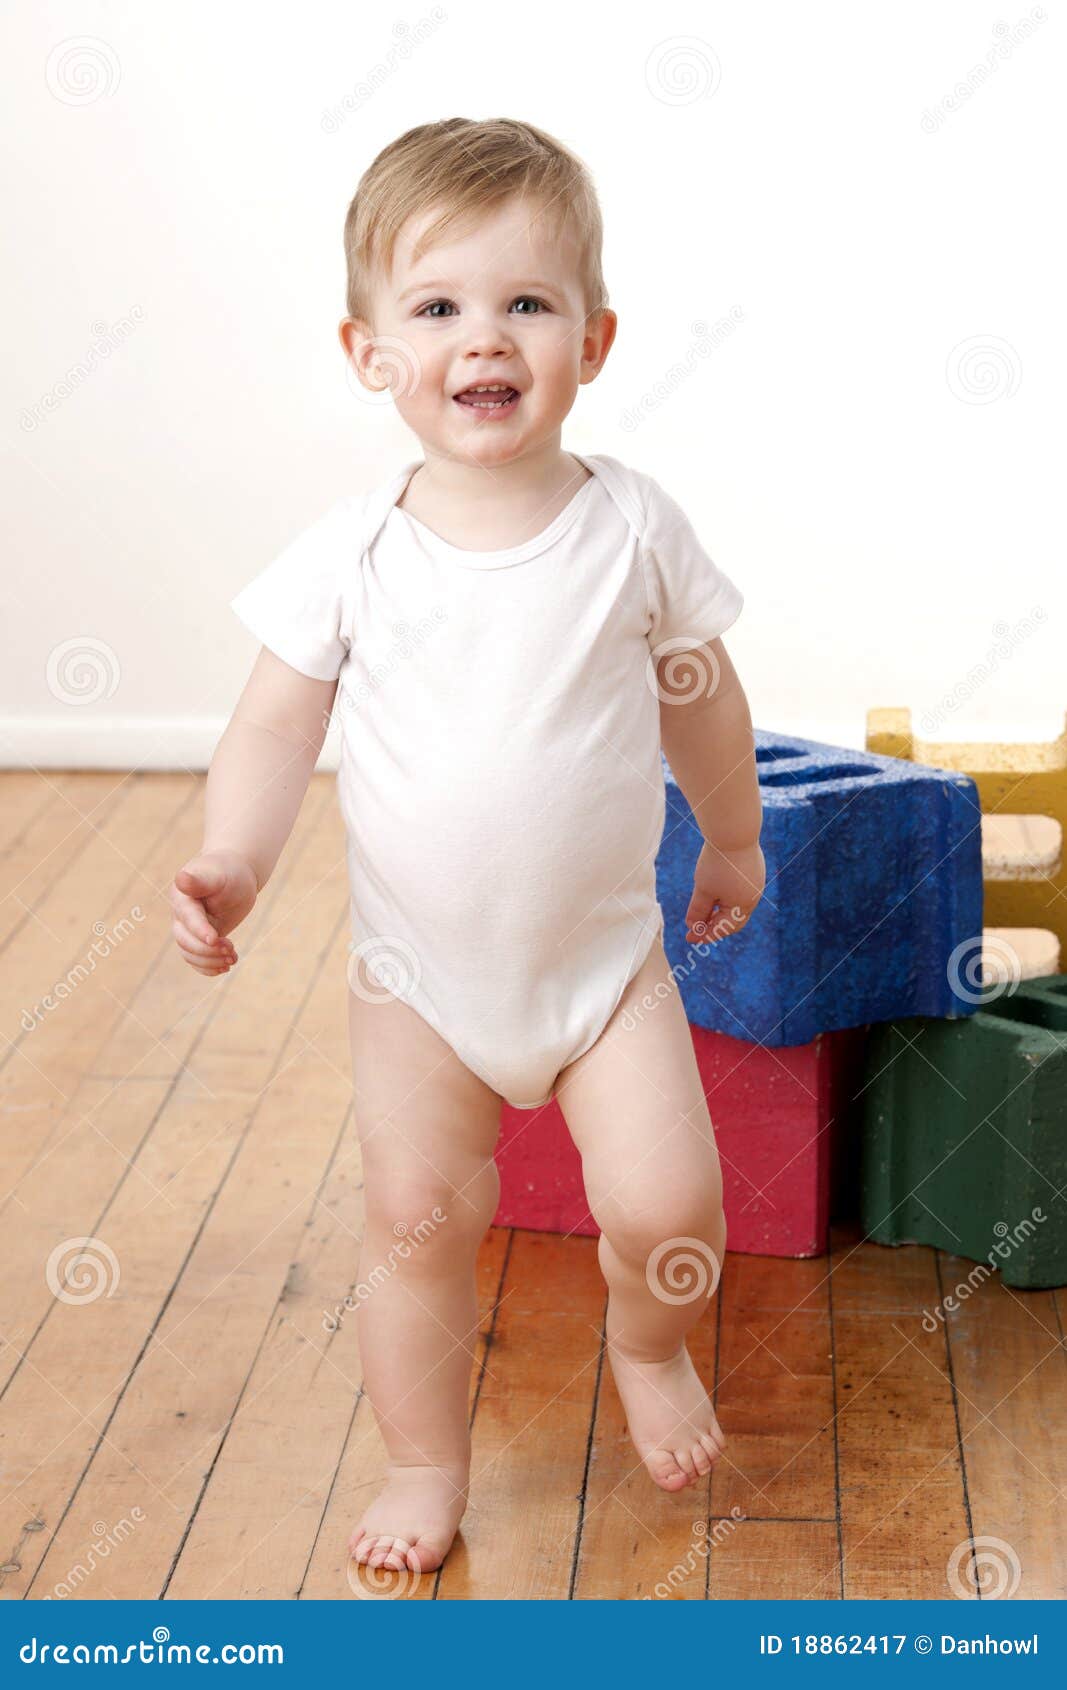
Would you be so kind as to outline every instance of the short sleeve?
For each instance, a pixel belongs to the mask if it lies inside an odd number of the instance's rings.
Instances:
[[[745,600],[737,585],[712,561],[682,508],[652,477],[645,477],[646,495],[641,551],[651,621],[647,639],[652,649],[669,640],[685,640],[695,646],[712,642],[736,621]]]
[[[359,561],[358,500],[344,499],[337,502],[286,546],[231,602],[231,608],[261,643],[303,674],[319,680],[335,680],[347,654],[349,641],[345,611]]]

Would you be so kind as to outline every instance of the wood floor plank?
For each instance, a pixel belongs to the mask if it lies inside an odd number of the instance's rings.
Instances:
[[[438,1583],[438,1599],[566,1598],[569,1589],[600,1351],[600,1334],[606,1295],[593,1238],[562,1238],[546,1233],[516,1232],[473,1427],[471,1504]]]
[[[758,1518],[836,1518],[829,1268],[827,1258],[795,1259],[728,1254],[729,1271],[724,1272],[717,1408],[731,1444],[712,1477],[712,1512],[719,1517],[737,1513]]]
[[[922,1316],[938,1302],[935,1252],[921,1247],[856,1244],[855,1230],[835,1229],[832,1286],[844,1588],[846,1599],[933,1599],[946,1597],[945,1569],[952,1552],[969,1533],[954,1399],[944,1332],[925,1329]],[[837,1575],[828,1575],[805,1594],[816,1600],[830,1595]]]
[[[127,792],[131,777],[117,772],[90,772],[45,775],[36,771],[0,771],[0,951],[10,941],[12,934],[33,919],[33,909],[65,873]]]
[[[1067,1593],[1067,1359],[1052,1293],[1006,1288],[998,1273],[980,1274],[974,1262],[953,1256],[941,1257],[941,1284],[952,1303],[944,1307],[966,1464],[971,1518],[979,1555],[963,1555],[956,1577],[970,1595],[978,1577],[983,1595],[1062,1601]]]
[[[0,1063],[0,1104],[29,1084],[66,1098],[79,1056],[73,1050],[74,1029],[93,1024],[101,1009],[97,993],[108,976],[102,960],[116,962],[125,947],[151,945],[151,922],[145,917],[159,898],[158,883],[149,878],[142,865],[163,843],[195,796],[195,782],[188,776],[141,776],[131,781],[101,827],[95,830],[78,859],[76,875],[63,876],[38,903],[33,920],[20,928],[5,952],[0,987],[0,1024],[5,1036]]]
[[[761,1520],[749,1518],[735,1525],[729,1520],[712,1522],[709,1556],[709,1596],[711,1600],[791,1601],[808,1599],[815,1586],[822,1601],[839,1597],[839,1547],[836,1521],[781,1519]]]
[[[172,942],[168,919],[161,914],[124,942],[79,989],[84,1001],[76,1025],[66,1003],[56,1011],[56,1035],[63,1029],[74,1090],[63,1105],[51,1093],[16,1107],[8,1092],[8,1119],[17,1119],[20,1131],[4,1133],[0,1148],[5,1210],[17,1240],[0,1283],[0,1330],[7,1333],[8,1345],[0,1356],[0,1384],[8,1380],[53,1300],[42,1265],[64,1240],[95,1234],[114,1194],[129,1179],[147,1204],[160,1195],[140,1164],[139,1150],[192,1048],[226,991],[223,982],[202,979],[189,970]],[[188,806],[144,865],[145,872],[166,878],[167,865],[194,851],[201,834],[200,806]],[[270,918],[264,903],[246,924],[249,941]],[[92,1066],[101,1066],[106,1077],[94,1077]]]
[[[0,1136],[0,1211],[8,1225],[17,1222],[17,1245],[0,1286],[0,1322],[16,1321],[21,1333],[32,1329],[40,1309],[50,1295],[41,1267],[53,1245],[74,1234],[87,1232],[86,1217],[109,1179],[123,1176],[119,1164],[144,1128],[149,1094],[132,1083],[123,1094],[118,1081],[126,1075],[135,1083],[140,1078],[133,1063],[115,1073],[115,1084],[95,1086],[88,1076],[119,1025],[137,1020],[142,1052],[156,1045],[137,1005],[140,992],[163,956],[174,950],[169,934],[169,917],[145,904],[143,922],[124,921],[128,888],[121,889],[104,925],[109,943],[98,948],[93,968],[74,980],[74,989],[26,1034],[0,1080],[0,1117],[6,1129]],[[175,846],[190,845],[200,830],[187,785],[173,789],[178,809],[138,870],[162,878]],[[0,1358],[0,1383],[9,1376],[17,1350],[8,1349]],[[181,1032],[186,1041],[196,1032],[193,1014]],[[82,1218],[69,1225],[64,1217],[72,1212]],[[171,1063],[172,1072],[180,1065],[180,1050]],[[66,1150],[61,1164],[55,1158],[61,1145]]]
[[[146,1208],[142,1192],[126,1185],[109,1217],[103,1238],[124,1271],[114,1294],[76,1305],[58,1300],[34,1347],[33,1364],[19,1371],[0,1409],[8,1435],[20,1450],[27,1442],[40,1465],[30,1479],[0,1503],[0,1541],[12,1541],[14,1524],[36,1508],[43,1523],[17,1574],[3,1575],[9,1593],[20,1594],[50,1552],[49,1579],[62,1580],[64,1559],[79,1552],[93,1520],[117,1518],[132,1505],[155,1510],[155,1527],[138,1546],[139,1576],[155,1576],[150,1551],[158,1540],[168,1561],[187,1516],[187,1495],[180,1484],[178,1501],[167,1494],[177,1466],[185,1461],[185,1484],[201,1482],[190,1467],[204,1438],[230,1411],[224,1400],[234,1369],[244,1378],[251,1359],[229,1346],[243,1330],[240,1276],[212,1311],[209,1347],[199,1360],[176,1326],[173,1304],[183,1287],[217,1284],[234,1266],[208,1224],[253,1121],[259,1094],[277,1071],[289,1030],[343,903],[343,861],[335,828],[321,826],[322,800],[307,805],[300,821],[304,850],[290,854],[289,868],[266,887],[261,907],[276,918],[273,936],[251,951],[220,991],[220,1008],[198,1047],[217,1070],[217,1052],[236,1046],[226,1090],[207,1091],[202,1081],[183,1074],[139,1156],[146,1176],[167,1198]],[[310,884],[324,934],[316,952],[293,939],[296,911],[309,902]],[[180,1419],[173,1403],[179,1392],[191,1398]],[[83,1521],[84,1496],[97,1499],[87,1522]],[[200,1392],[197,1373],[217,1388]],[[117,1560],[108,1577],[121,1576]]]

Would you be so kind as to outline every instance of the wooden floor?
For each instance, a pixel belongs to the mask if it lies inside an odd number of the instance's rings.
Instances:
[[[4,1270],[0,1278],[0,1591],[6,1597],[351,1598],[345,1540],[381,1475],[382,1447],[362,1385],[354,1317],[329,1335],[322,1319],[353,1286],[361,1221],[360,1160],[351,1114],[344,1012],[347,912],[341,830],[330,780],[316,778],[287,853],[242,936],[240,967],[224,982],[203,981],[177,959],[162,889],[199,842],[200,783],[190,775],[12,774],[0,778]],[[728,1456],[699,1488],[669,1498],[635,1464],[600,1341],[605,1296],[591,1239],[491,1230],[480,1254],[481,1350],[472,1393],[474,1465],[471,1506],[444,1570],[415,1582],[410,1598],[936,1598],[967,1590],[973,1539],[990,1577],[1018,1569],[1018,1597],[1067,1595],[1067,1453],[1062,1293],[1016,1293],[990,1277],[946,1322],[924,1317],[973,1265],[929,1249],[869,1246],[841,1227],[830,1259],[790,1261],[732,1254],[694,1349],[730,1441]]]

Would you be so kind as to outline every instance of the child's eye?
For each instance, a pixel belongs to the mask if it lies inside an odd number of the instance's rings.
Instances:
[[[450,314],[454,309],[453,302],[442,299],[429,302],[414,314],[418,317],[428,317],[432,320],[440,320],[443,313],[438,313],[438,307],[444,308]],[[523,310],[519,314],[525,315],[540,314],[549,308],[544,302],[532,296],[517,296],[512,306],[524,305],[536,307],[534,311]]]

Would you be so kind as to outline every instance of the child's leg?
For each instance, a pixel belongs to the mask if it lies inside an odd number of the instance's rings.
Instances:
[[[358,1561],[425,1572],[440,1566],[466,1506],[470,1454],[469,1385],[477,1334],[474,1258],[499,1202],[499,1179],[493,1157],[500,1121],[500,1097],[464,1065],[444,1040],[408,1005],[388,996],[369,1001],[350,990],[349,1001],[356,1120],[362,1145],[366,1224],[359,1261],[358,1322],[364,1380],[389,1458],[388,1480],[351,1535],[350,1548]]]
[[[581,1155],[588,1202],[602,1233],[597,1250],[609,1288],[606,1335],[611,1363],[634,1443],[657,1484],[676,1491],[710,1470],[726,1442],[684,1344],[685,1333],[708,1308],[708,1295],[716,1288],[726,1243],[719,1158],[685,1013],[659,938],[598,1041],[559,1075],[555,1093]]]

